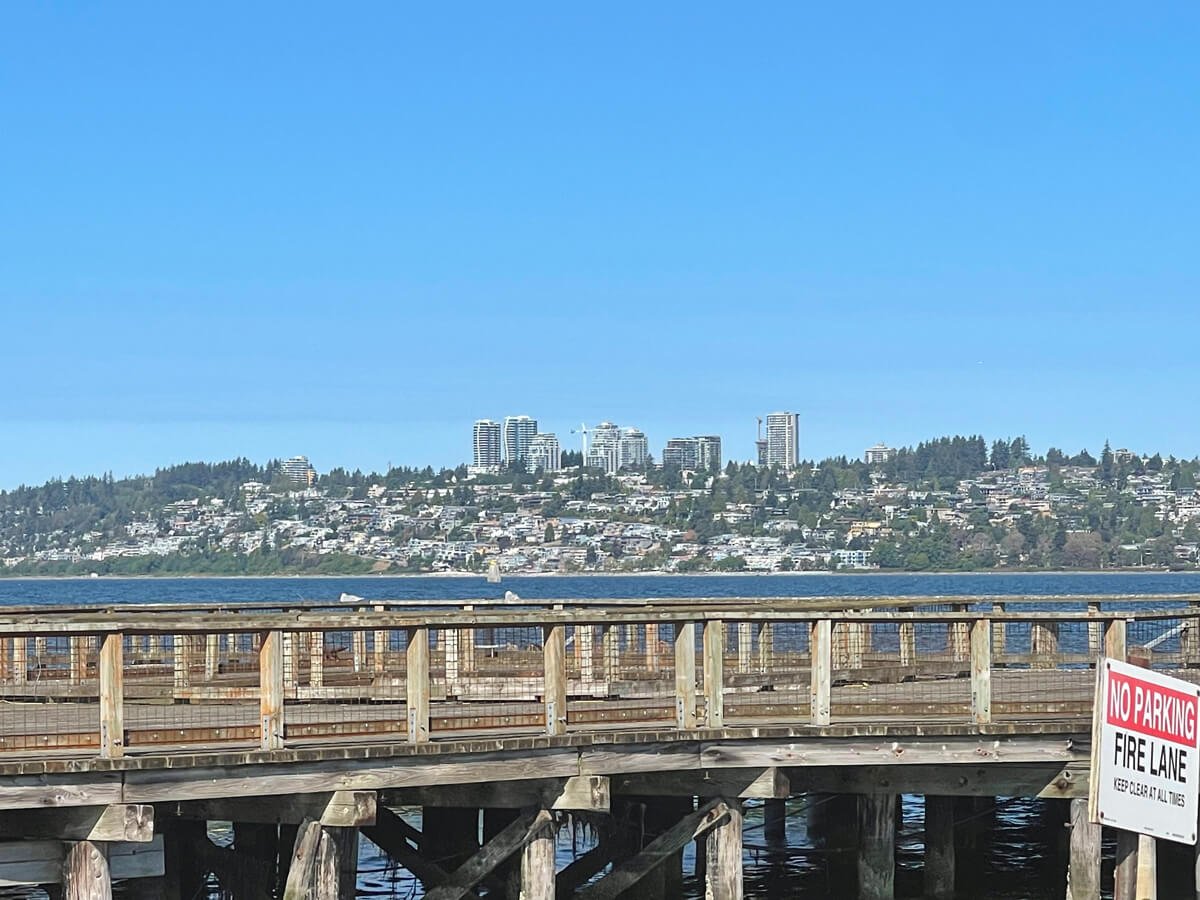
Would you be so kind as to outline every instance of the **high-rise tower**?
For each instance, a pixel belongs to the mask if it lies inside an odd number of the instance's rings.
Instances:
[[[529,447],[538,430],[537,420],[525,415],[509,416],[504,418],[503,435],[504,440],[503,455],[504,463],[509,466],[515,462],[524,463],[527,458]]]
[[[799,460],[799,415],[791,412],[770,413],[766,418],[766,464],[772,466],[778,466],[786,471],[797,467]]]
[[[488,419],[483,419],[475,421],[473,430],[474,444],[474,466],[480,468],[499,469],[501,462],[501,427],[499,423]]]

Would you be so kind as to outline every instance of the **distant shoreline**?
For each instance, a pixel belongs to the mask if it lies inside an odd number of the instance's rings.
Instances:
[[[1013,576],[1066,576],[1135,575],[1200,575],[1200,570],[1174,570],[1158,568],[1114,568],[1087,570],[1041,569],[983,570],[883,570],[760,572],[690,572],[684,573],[653,571],[641,572],[518,573],[502,576],[506,579],[611,578],[735,578],[766,577],[770,578],[823,576],[844,577],[882,576],[886,577]],[[454,572],[430,573],[326,574],[285,573],[269,575],[173,574],[105,575],[0,575],[0,582],[53,582],[211,580],[259,581],[268,580],[386,580],[437,579],[486,580],[486,574]]]

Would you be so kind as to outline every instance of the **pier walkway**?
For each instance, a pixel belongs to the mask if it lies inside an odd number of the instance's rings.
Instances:
[[[741,897],[741,816],[746,800],[779,804],[798,794],[857,795],[855,889],[860,897],[892,897],[894,808],[899,793],[927,794],[927,815],[954,815],[953,797],[1037,796],[1073,802],[1080,847],[1072,858],[1073,897],[1099,896],[1099,828],[1078,820],[1085,802],[1096,658],[1135,652],[1155,668],[1200,681],[1200,596],[956,597],[563,601],[530,603],[413,603],[9,608],[0,617],[0,832],[0,870],[0,886],[134,878],[139,897],[190,897],[209,872],[234,896],[350,897],[360,832],[424,882],[428,897],[669,896],[684,844],[701,840],[711,898]],[[590,818],[602,836],[598,846],[562,872],[554,869],[553,833],[562,811]],[[930,896],[950,895],[956,878],[952,829],[926,876]],[[205,821],[235,822],[234,848],[217,848],[202,836]],[[389,809],[421,805],[423,829],[413,829]],[[624,832],[636,808],[638,839]]]

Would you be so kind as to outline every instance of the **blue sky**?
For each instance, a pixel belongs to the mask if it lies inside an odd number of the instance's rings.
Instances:
[[[308,454],[318,468],[457,463],[469,455],[472,420],[528,412],[565,440],[573,424],[610,419],[646,429],[654,452],[676,434],[722,433],[729,457],[751,456],[756,415],[783,408],[801,413],[803,455],[856,454],[879,439],[898,445],[945,433],[1026,434],[1035,448],[1121,446],[1192,456],[1200,452],[1196,412],[1200,181],[1200,6],[1060,4],[869,6],[665,4],[418,5],[414,4],[9,4],[0,11],[0,384],[0,488],[72,473],[134,473],[185,460]]]

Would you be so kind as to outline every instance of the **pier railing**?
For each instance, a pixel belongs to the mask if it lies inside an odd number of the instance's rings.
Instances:
[[[20,610],[0,616],[0,754],[122,755],[238,747],[265,751],[328,742],[411,742],[483,736],[561,735],[583,731],[702,731],[765,725],[808,727],[815,732],[939,723],[981,732],[1085,723],[1091,717],[1095,659],[1137,648],[1154,666],[1200,682],[1200,597],[964,598],[620,601],[512,606],[374,603],[358,608],[307,605]]]

